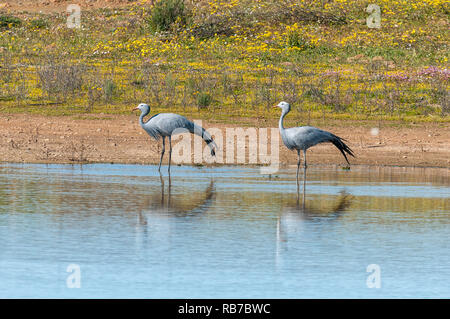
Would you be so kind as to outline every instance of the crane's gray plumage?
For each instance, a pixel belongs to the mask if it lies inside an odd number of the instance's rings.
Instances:
[[[150,113],[150,108],[147,104],[141,103],[133,110],[140,110],[141,114],[139,120],[141,127],[152,137],[157,141],[161,137],[163,146],[158,170],[160,170],[162,160],[165,150],[165,138],[168,137],[169,141],[169,162],[168,169],[170,172],[171,151],[172,153],[171,140],[171,135],[181,133],[186,130],[203,138],[203,139],[211,149],[211,155],[215,157],[215,150],[217,147],[210,134],[202,127],[190,121],[186,118],[178,114],[170,113],[160,113],[154,115],[144,123],[144,117]]]
[[[306,157],[306,150],[311,147],[320,143],[329,142],[336,146],[343,155],[348,164],[350,164],[346,154],[348,154],[354,157],[353,151],[344,143],[345,140],[329,132],[311,126],[307,126],[288,128],[284,128],[283,123],[284,118],[290,111],[290,105],[286,102],[280,102],[278,105],[274,106],[282,109],[282,113],[279,122],[279,126],[280,132],[283,142],[288,149],[292,150],[296,149],[298,154],[297,173],[297,184],[298,182],[298,172],[300,164],[300,150],[302,150],[304,154],[304,159],[305,171],[307,166]]]

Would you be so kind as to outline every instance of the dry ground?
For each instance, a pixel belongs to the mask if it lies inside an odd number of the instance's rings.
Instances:
[[[30,12],[41,12],[45,13],[56,12],[65,12],[68,5],[71,4],[76,4],[80,5],[81,9],[110,8],[118,8],[126,6],[136,2],[136,0],[63,0],[0,0],[0,10],[15,12],[19,12],[23,11]]]
[[[154,141],[139,127],[137,115],[90,115],[74,117],[48,117],[24,114],[13,114],[9,115],[0,115],[0,161],[13,162],[52,163],[102,162],[125,163],[158,163],[161,142]],[[379,136],[372,136],[369,124],[363,126],[355,122],[353,126],[348,120],[320,127],[348,140],[357,157],[350,158],[351,164],[435,167],[450,167],[450,132],[445,125],[429,123],[395,127],[381,127]],[[344,165],[345,161],[333,144],[322,144],[308,150],[308,161],[310,165]],[[296,153],[286,149],[280,140],[280,159],[282,164],[295,164],[297,159]],[[238,126],[233,124],[210,123],[203,121],[204,128],[220,128],[225,133],[225,128]],[[277,126],[275,122],[263,126]]]

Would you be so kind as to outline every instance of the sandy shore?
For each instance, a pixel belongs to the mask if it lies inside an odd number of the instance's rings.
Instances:
[[[161,143],[153,140],[139,127],[137,115],[96,115],[79,117],[48,117],[25,114],[12,114],[10,115],[0,115],[0,161],[7,162],[50,163],[75,163],[86,162],[155,164],[159,162]],[[411,127],[381,127],[378,135],[371,135],[371,125],[353,125],[346,120],[328,127],[324,126],[320,127],[348,140],[357,157],[349,159],[352,164],[361,165],[413,166],[426,167],[450,167],[450,130],[445,128],[445,125],[432,123],[416,124]],[[308,165],[345,165],[345,160],[332,144],[322,144],[308,150]],[[282,165],[296,164],[297,159],[296,153],[286,149],[280,139],[279,156]],[[238,127],[238,125],[203,122],[203,127],[222,129],[224,137],[226,128]],[[227,151],[226,146],[223,146],[224,158]],[[276,127],[275,122],[265,127]]]

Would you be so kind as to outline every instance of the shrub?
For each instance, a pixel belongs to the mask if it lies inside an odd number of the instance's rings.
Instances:
[[[212,38],[216,36],[231,36],[237,32],[232,28],[239,24],[241,32],[244,32],[246,26],[244,25],[243,18],[244,14],[239,16],[240,20],[237,19],[237,15],[234,11],[229,15],[224,15],[220,16],[216,15],[210,15],[206,18],[193,27],[192,32],[196,37],[203,39],[207,39]]]
[[[65,100],[68,94],[73,94],[81,89],[83,82],[83,76],[86,70],[85,66],[81,64],[68,65],[64,64],[56,64],[52,61],[47,65],[37,67],[37,72],[40,84],[43,90],[46,91],[49,97],[60,97]]]
[[[151,12],[149,23],[153,31],[168,31],[172,25],[176,22],[182,24],[182,25],[186,24],[188,15],[183,0],[159,0],[154,6]]]
[[[288,47],[294,47],[298,48],[302,50],[315,48],[315,46],[306,38],[302,36],[299,32],[293,31],[288,33],[287,44]]]
[[[212,100],[212,96],[208,93],[204,92],[200,92],[197,96],[197,103],[199,108],[206,108],[211,104]]]
[[[42,18],[38,18],[36,19],[31,21],[31,25],[34,29],[35,28],[41,29],[48,28],[49,25],[48,21]]]
[[[108,79],[104,82],[103,87],[103,91],[105,99],[107,102],[111,102],[117,92],[117,86],[113,80],[109,79]]]
[[[0,15],[0,29],[4,28],[8,28],[20,26],[22,22],[19,18],[12,16],[4,15]]]

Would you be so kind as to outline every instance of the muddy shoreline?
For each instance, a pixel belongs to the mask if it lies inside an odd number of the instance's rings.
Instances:
[[[149,138],[139,125],[137,115],[94,115],[86,117],[64,116],[53,117],[25,114],[1,114],[0,119],[0,161],[5,162],[30,163],[113,163],[158,164],[162,144]],[[425,123],[417,124],[412,127],[380,127],[378,135],[373,135],[371,124],[361,125],[347,121],[340,121],[331,125],[320,127],[348,140],[348,144],[354,151],[356,158],[349,158],[352,165],[425,167],[450,167],[450,131],[435,123]],[[308,150],[308,165],[331,165],[346,166],[345,160],[336,148],[330,144],[320,144]],[[280,138],[279,145],[279,157],[281,166],[296,164],[297,154],[286,149]],[[224,138],[226,128],[238,128],[240,125],[215,123],[201,121],[204,127],[223,131]],[[261,164],[258,158],[258,163],[249,163],[247,142],[245,164]],[[276,122],[263,125],[263,127],[276,127]],[[225,162],[227,147],[223,145],[223,157]],[[258,133],[260,125],[256,121],[254,126]],[[271,149],[270,137],[266,148]],[[235,151],[235,162],[226,164],[237,164]],[[209,165],[204,160],[202,165]],[[167,163],[166,157],[163,163]]]

